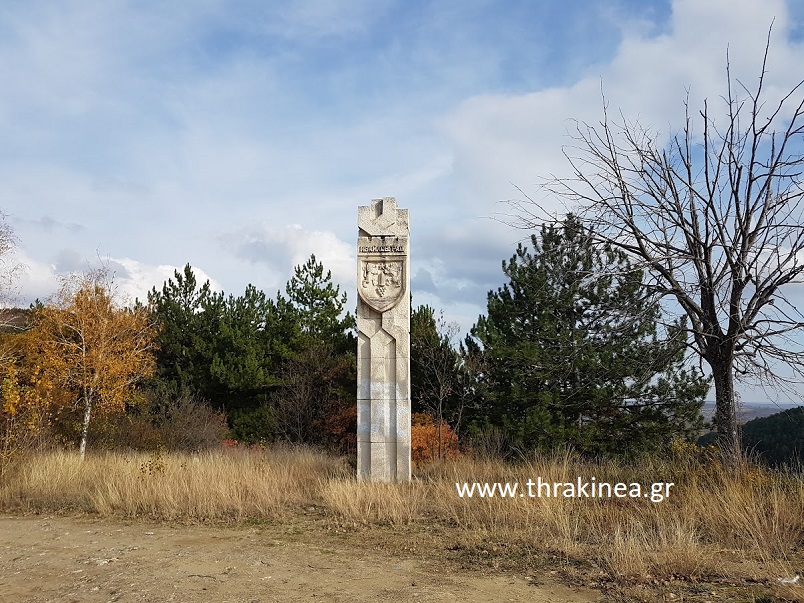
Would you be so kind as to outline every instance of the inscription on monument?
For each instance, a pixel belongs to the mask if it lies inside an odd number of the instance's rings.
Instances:
[[[399,253],[406,254],[407,252],[405,246],[399,244],[395,245],[376,245],[366,244],[358,248],[358,253]]]

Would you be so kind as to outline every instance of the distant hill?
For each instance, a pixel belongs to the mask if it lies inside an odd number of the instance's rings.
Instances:
[[[804,405],[766,417],[757,418],[747,422],[743,427],[743,445],[749,451],[759,454],[763,461],[775,466],[786,465],[801,466],[804,462]]]
[[[0,333],[13,333],[23,331],[30,326],[30,319],[31,311],[28,309],[14,308],[0,308]]]
[[[739,415],[739,420],[740,424],[744,424],[753,419],[767,417],[796,407],[792,405],[787,404],[783,405],[779,405],[771,403],[762,403],[750,402],[741,404]],[[706,420],[710,420],[714,417],[715,409],[715,402],[707,401],[704,405],[701,412]]]

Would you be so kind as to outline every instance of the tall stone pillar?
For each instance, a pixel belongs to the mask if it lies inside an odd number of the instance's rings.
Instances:
[[[371,200],[371,206],[358,206],[358,295],[357,318],[358,340],[357,363],[358,395],[357,434],[357,479],[386,482],[411,480],[410,356],[409,227],[408,210],[397,209],[395,198]]]

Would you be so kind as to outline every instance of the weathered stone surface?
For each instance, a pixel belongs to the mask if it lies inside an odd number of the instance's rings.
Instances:
[[[411,475],[410,416],[410,311],[409,218],[407,210],[397,209],[395,198],[373,199],[371,205],[358,207],[358,297],[357,318],[358,340],[358,430],[358,479],[376,481],[408,481]]]

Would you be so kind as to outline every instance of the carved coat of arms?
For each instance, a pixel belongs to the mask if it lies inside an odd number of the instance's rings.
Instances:
[[[359,265],[358,291],[360,296],[370,307],[380,312],[384,312],[394,306],[402,297],[405,291],[405,259],[400,257],[391,258],[360,258]]]

